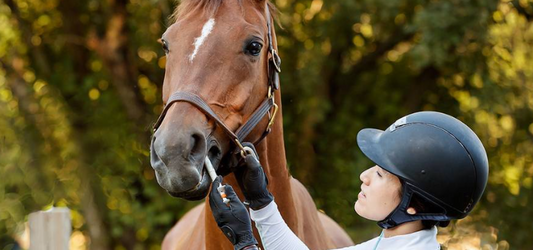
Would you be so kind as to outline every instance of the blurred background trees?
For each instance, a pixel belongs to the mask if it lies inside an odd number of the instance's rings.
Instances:
[[[352,208],[360,187],[359,174],[372,164],[358,151],[355,140],[357,132],[364,127],[385,128],[402,115],[421,110],[436,110],[456,116],[474,129],[481,138],[488,152],[490,163],[490,179],[485,195],[471,217],[442,231],[440,238],[450,246],[473,244],[474,248],[489,244],[495,249],[532,249],[533,205],[533,0],[483,0],[336,0],[274,0],[281,13],[277,33],[283,64],[281,77],[287,158],[291,172],[307,186],[318,206],[346,228],[355,241],[361,241],[379,233],[374,223],[358,218]],[[157,40],[170,24],[168,18],[176,5],[173,1],[107,0],[60,1],[56,0],[0,0],[0,236],[0,249],[12,249],[24,230],[26,217],[30,212],[55,206],[69,206],[72,210],[74,231],[71,245],[76,249],[158,249],[165,234],[181,215],[196,204],[172,198],[157,185],[148,158],[150,126],[161,110],[161,87],[165,63],[164,54]]]

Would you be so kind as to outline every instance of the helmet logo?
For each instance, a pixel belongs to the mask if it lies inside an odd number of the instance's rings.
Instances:
[[[391,132],[395,131],[396,128],[406,124],[407,123],[406,118],[408,117],[403,117],[399,119],[393,124],[389,127],[389,131]]]

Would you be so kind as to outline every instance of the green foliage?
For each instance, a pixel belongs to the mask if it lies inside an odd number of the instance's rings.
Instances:
[[[0,234],[14,235],[24,229],[23,222],[29,213],[51,206],[69,206],[73,211],[73,223],[75,234],[79,231],[91,237],[90,227],[99,229],[104,233],[97,239],[91,239],[94,249],[108,249],[120,246],[130,249],[157,246],[175,221],[192,205],[170,197],[156,184],[148,159],[149,129],[150,122],[158,112],[160,93],[155,83],[161,84],[163,72],[158,63],[161,52],[156,40],[164,30],[163,24],[168,13],[162,13],[163,8],[154,8],[153,3],[144,2],[118,3],[91,1],[66,2],[50,1],[9,1],[0,5],[0,18],[2,22],[0,85],[0,129],[3,138],[0,147],[1,174],[7,178],[0,182]],[[129,89],[137,95],[125,100],[119,93]],[[110,66],[121,62],[123,68]],[[83,236],[77,241],[85,241]]]
[[[411,0],[337,0],[276,0],[283,29],[277,29],[279,48],[283,61],[281,77],[287,159],[292,173],[306,185],[320,208],[344,226],[356,242],[367,239],[379,231],[374,223],[359,218],[352,209],[360,187],[359,174],[372,164],[357,150],[356,134],[363,127],[384,128],[402,115],[421,110],[436,110],[456,116],[473,128],[482,139],[490,158],[490,178],[486,193],[470,218],[442,231],[441,239],[452,250],[458,245],[480,247],[527,249],[533,242],[529,235],[531,227],[533,171],[533,66],[533,2],[529,0],[512,1],[464,0],[441,1]],[[0,177],[0,234],[16,238],[24,229],[24,222],[30,212],[54,206],[67,206],[73,210],[73,249],[84,248],[91,236],[91,249],[158,249],[165,234],[178,219],[196,204],[172,198],[157,185],[149,161],[149,126],[161,110],[161,88],[165,58],[157,40],[168,25],[168,19],[174,7],[172,1],[79,1],[1,0],[0,5]],[[0,248],[13,243],[12,239],[0,238]],[[101,229],[102,234],[96,235],[93,228]]]
[[[280,50],[285,63],[282,75],[286,137],[289,164],[293,173],[306,184],[321,209],[342,223],[356,240],[363,240],[378,233],[374,225],[355,216],[351,208],[359,190],[359,173],[372,164],[356,149],[355,134],[363,127],[384,128],[403,115],[420,110],[437,110],[459,117],[478,133],[487,149],[490,158],[491,174],[486,194],[472,216],[473,222],[481,227],[499,228],[496,242],[506,240],[516,249],[525,249],[533,243],[528,238],[531,223],[524,219],[530,212],[532,165],[530,146],[533,130],[531,113],[531,65],[532,7],[531,1],[502,2],[492,1],[327,1],[312,0],[292,2],[279,1],[282,14],[281,22],[285,29],[281,31]],[[319,11],[312,9],[318,2],[321,7]]]

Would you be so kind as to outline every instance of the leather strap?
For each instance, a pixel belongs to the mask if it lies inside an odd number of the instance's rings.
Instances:
[[[255,127],[271,109],[274,105],[274,99],[270,98],[265,99],[262,103],[256,110],[248,119],[246,123],[237,130],[236,135],[238,139],[242,142],[246,137]]]
[[[269,77],[269,84],[272,88],[274,90],[278,90],[279,88],[279,75],[278,75],[281,71],[281,59],[274,48],[273,44],[272,33],[271,22],[271,18],[270,11],[267,4],[267,17],[268,39],[268,50],[271,56],[269,59],[268,67]]]
[[[210,107],[204,100],[197,95],[193,93],[189,92],[175,92],[170,96],[164,109],[157,121],[154,125],[154,132],[158,129],[162,122],[169,108],[176,102],[185,101],[193,105],[204,112],[207,116],[216,121],[217,124],[221,126],[226,134],[233,140],[238,139],[237,137],[225,124]]]
[[[188,92],[176,92],[171,95],[163,111],[154,126],[154,131],[160,126],[168,110],[174,102],[184,101],[193,105],[204,112],[207,116],[215,121],[234,142],[237,139],[241,143],[271,109],[274,105],[274,100],[270,98],[265,99],[259,107],[257,108],[244,125],[239,128],[236,133],[233,133],[203,99],[194,93]]]

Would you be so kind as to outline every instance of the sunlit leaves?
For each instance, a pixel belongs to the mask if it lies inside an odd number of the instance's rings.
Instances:
[[[506,222],[498,218],[505,209],[523,210],[522,205],[531,201],[532,160],[526,155],[531,155],[533,127],[533,102],[531,68],[531,23],[508,1],[372,1],[344,1],[324,2],[321,10],[328,19],[304,19],[315,1],[281,1],[276,1],[282,12],[282,22],[288,31],[278,34],[281,53],[291,66],[282,73],[287,148],[291,170],[308,185],[320,208],[353,226],[359,236],[364,231],[350,212],[341,212],[334,206],[325,201],[333,199],[336,187],[343,196],[358,188],[357,173],[344,179],[344,175],[329,177],[333,171],[344,172],[350,160],[359,171],[369,166],[362,155],[356,154],[355,134],[362,126],[383,128],[402,115],[419,110],[438,110],[458,117],[474,129],[488,150],[491,168],[491,176],[486,198],[492,204],[505,204],[501,209],[495,205],[480,206],[489,211],[491,222],[501,225]],[[310,49],[308,40],[327,45],[321,52]],[[531,1],[517,1],[524,9],[531,9]],[[355,182],[351,189],[341,185],[348,180]],[[381,53],[375,53],[390,43],[395,44]],[[504,237],[510,237],[508,228],[502,227]],[[333,71],[338,76],[327,76]],[[325,185],[335,190],[324,190]],[[405,35],[404,40],[394,40]]]
[[[149,104],[153,104],[155,103],[157,98],[158,90],[157,86],[153,83],[145,76],[141,75],[138,80],[138,85],[140,89],[143,96],[144,101]]]
[[[13,236],[21,230],[25,217],[28,213],[51,205],[68,206],[72,209],[74,232],[72,238],[72,250],[88,247],[88,226],[92,223],[85,218],[88,207],[83,202],[88,199],[87,192],[92,192],[96,203],[103,201],[104,207],[115,208],[101,214],[103,221],[109,221],[110,232],[121,232],[112,239],[111,246],[120,245],[118,238],[125,237],[123,232],[138,232],[133,236],[147,248],[159,245],[165,231],[152,232],[152,228],[162,224],[169,226],[175,219],[177,207],[181,202],[165,195],[154,180],[153,173],[147,164],[147,141],[139,142],[144,135],[140,135],[137,127],[125,118],[124,111],[117,101],[117,96],[105,61],[94,52],[94,37],[102,34],[97,32],[106,30],[108,20],[116,20],[109,17],[112,3],[95,1],[72,2],[15,0],[11,9],[4,1],[0,5],[0,175],[9,177],[7,181],[0,182],[0,234]],[[137,68],[133,60],[131,66],[155,78],[151,82],[145,77],[138,83],[135,79],[131,84],[140,89],[141,98],[149,104],[154,104],[160,95],[156,83],[160,84],[163,71],[157,65],[159,47],[155,41],[161,35],[165,17],[160,12],[162,7],[171,8],[170,3],[158,3],[161,9],[153,6],[155,2],[133,1],[126,6],[130,14],[128,34],[133,59],[137,53],[145,63]],[[167,202],[150,205],[152,199],[161,200],[161,196],[171,199]],[[118,33],[111,47],[124,42]],[[146,214],[162,214],[162,219],[153,219]],[[104,176],[114,177],[111,184],[100,177]],[[87,189],[87,181],[93,186]],[[105,191],[108,195],[100,195]]]
[[[92,88],[91,90],[90,88],[88,95],[90,99],[94,101],[99,99],[100,95],[100,91],[98,89],[94,88]]]

